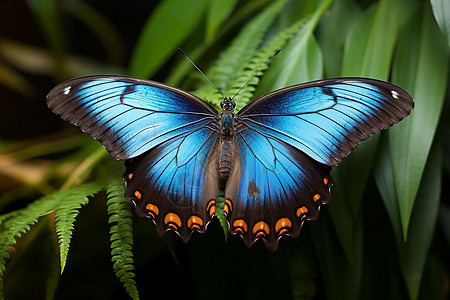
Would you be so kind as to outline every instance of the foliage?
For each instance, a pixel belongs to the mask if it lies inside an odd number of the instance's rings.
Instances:
[[[150,4],[122,4],[117,8],[113,2],[30,0],[28,26],[45,40],[47,47],[24,43],[13,37],[0,37],[0,82],[6,109],[24,99],[28,109],[5,114],[5,124],[17,124],[37,115],[25,134],[16,136],[2,128],[0,147],[1,194],[0,199],[0,298],[19,299],[25,283],[20,280],[34,266],[24,263],[35,249],[42,249],[50,273],[40,293],[50,299],[71,290],[84,298],[122,298],[126,292],[133,299],[149,297],[161,290],[169,297],[208,299],[214,294],[217,298],[368,299],[444,299],[448,297],[450,234],[448,191],[442,185],[450,176],[450,161],[448,157],[450,136],[448,93],[450,7],[447,0],[383,0],[231,1],[227,0],[161,1],[154,7]],[[223,216],[212,222],[204,235],[195,234],[187,246],[168,232],[163,238],[157,237],[150,221],[136,218],[132,204],[123,197],[124,185],[119,175],[110,176],[111,160],[97,142],[70,129],[55,132],[54,126],[65,126],[46,110],[33,110],[33,100],[44,108],[44,96],[54,84],[66,78],[95,73],[119,73],[151,78],[189,90],[216,106],[222,99],[215,89],[175,50],[180,46],[225,96],[233,96],[253,75],[258,74],[235,98],[239,109],[255,98],[275,89],[309,80],[340,76],[365,76],[393,82],[409,92],[415,100],[415,108],[410,116],[392,128],[363,142],[334,172],[333,201],[322,209],[319,221],[306,225],[299,239],[282,238],[277,251],[269,252],[261,242],[249,249],[244,248],[239,238],[231,236],[225,239],[222,230],[228,227]],[[98,230],[108,237],[108,230],[102,231],[101,213],[108,215],[111,267],[112,280],[107,270],[92,283],[82,283],[94,267],[82,262],[103,258],[102,246],[92,243],[85,250],[76,247],[76,239],[91,240],[79,234]],[[281,51],[263,72],[256,73],[281,47]],[[72,260],[84,266],[78,273]],[[82,289],[83,285],[91,287],[90,293]],[[119,280],[125,289],[117,288]]]

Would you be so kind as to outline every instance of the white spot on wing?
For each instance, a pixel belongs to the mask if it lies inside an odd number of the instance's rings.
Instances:
[[[71,87],[72,86],[69,86],[65,87],[63,91],[64,95],[68,95],[70,93]]]
[[[392,90],[391,93],[393,98],[398,99],[400,98],[400,94],[396,91]]]

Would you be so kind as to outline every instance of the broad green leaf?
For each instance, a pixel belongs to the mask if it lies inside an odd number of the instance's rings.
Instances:
[[[364,76],[387,80],[390,71],[391,61],[398,29],[403,23],[411,10],[409,1],[402,0],[390,1],[383,0],[374,5],[361,15],[351,28],[345,45],[342,76]],[[353,256],[351,250],[353,231],[349,223],[351,220],[355,221],[358,217],[361,200],[372,165],[374,155],[379,136],[377,135],[360,144],[334,173],[335,185],[333,189],[334,197],[333,201],[337,203],[333,206],[340,209],[330,209],[330,213],[341,241],[349,259]],[[350,209],[347,213],[343,213],[343,209]]]
[[[361,289],[363,266],[363,227],[361,217],[357,223],[352,242],[352,258],[346,259],[347,251],[342,248],[334,230],[334,226],[329,217],[326,215],[321,217],[320,221],[315,222],[311,224],[316,255],[320,268],[325,288],[326,299],[341,299],[354,300],[359,299],[359,294]]]
[[[210,1],[208,5],[206,23],[206,41],[212,41],[219,27],[227,18],[231,13],[236,5],[237,0],[217,0],[213,1]]]
[[[446,45],[433,19],[430,7],[426,5],[421,11],[423,15],[413,17],[408,24],[400,37],[393,70],[393,81],[411,94],[415,102],[415,107],[410,116],[392,128],[389,133],[389,137],[393,171],[404,238],[407,240],[408,224],[427,159],[438,124],[443,105],[444,97],[447,86],[448,68],[449,59]]]
[[[430,0],[430,2],[432,6],[434,16],[438,24],[441,31],[449,46],[450,46],[450,1],[446,0]]]
[[[318,27],[318,41],[323,52],[324,68],[325,77],[336,77],[340,76],[342,67],[342,59],[345,39],[351,26],[362,12],[358,5],[353,0],[341,0],[334,2],[327,13],[323,17]]]
[[[158,70],[186,39],[190,36],[203,18],[208,2],[207,0],[193,0],[189,1],[167,0],[159,4],[147,21],[140,35],[140,37],[131,59],[130,68],[129,73],[134,76],[143,77],[150,77]]]
[[[442,145],[438,142],[433,148],[423,176],[421,187],[418,193],[415,206],[411,216],[411,220],[408,232],[408,241],[406,242],[397,239],[399,252],[398,255],[400,265],[410,298],[413,300],[417,299],[423,271],[432,239],[437,219],[440,199],[441,197],[441,185],[443,157]]]
[[[399,208],[396,199],[397,197],[394,184],[392,169],[392,165],[390,160],[388,142],[388,138],[383,138],[379,148],[378,161],[374,168],[375,178],[384,203],[387,209],[396,237],[399,261],[405,282],[411,299],[417,299],[423,270],[424,268],[436,223],[440,197],[443,158],[442,147],[440,144],[435,146],[428,162],[413,212],[411,218],[408,241],[404,243]]]
[[[412,11],[413,5],[407,0],[382,0],[363,13],[353,25],[350,31],[345,45],[342,72],[341,76],[365,76],[384,80],[388,79],[398,28],[404,23],[407,17]]]
[[[389,142],[388,135],[383,135],[380,140],[377,153],[377,156],[375,160],[373,171],[376,183],[386,209],[397,240],[403,240],[402,228],[400,215],[392,170],[392,166],[389,148]]]

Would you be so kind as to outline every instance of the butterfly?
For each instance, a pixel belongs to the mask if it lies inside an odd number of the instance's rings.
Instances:
[[[300,234],[304,221],[318,219],[320,206],[330,202],[331,167],[336,166],[362,141],[402,120],[414,107],[413,99],[407,92],[390,83],[366,78],[340,78],[319,80],[286,87],[262,96],[235,113],[236,103],[230,98],[223,99],[220,113],[211,105],[190,93],[161,83],[132,77],[107,75],[82,77],[59,84],[47,95],[47,104],[54,113],[99,141],[114,159],[125,161],[126,170],[124,177],[126,184],[125,196],[135,204],[137,215],[150,217],[154,222],[159,236],[172,229],[187,243],[193,231],[204,232],[215,213],[220,183],[224,186],[224,209],[231,233],[241,235],[245,245],[249,247],[262,238],[270,249],[276,248],[279,239],[286,235],[296,237]]]

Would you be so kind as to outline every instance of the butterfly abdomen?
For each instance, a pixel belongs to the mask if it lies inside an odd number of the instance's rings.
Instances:
[[[232,151],[232,141],[228,140],[223,140],[221,144],[220,154],[219,159],[219,176],[220,180],[225,181],[228,179],[231,167]]]

